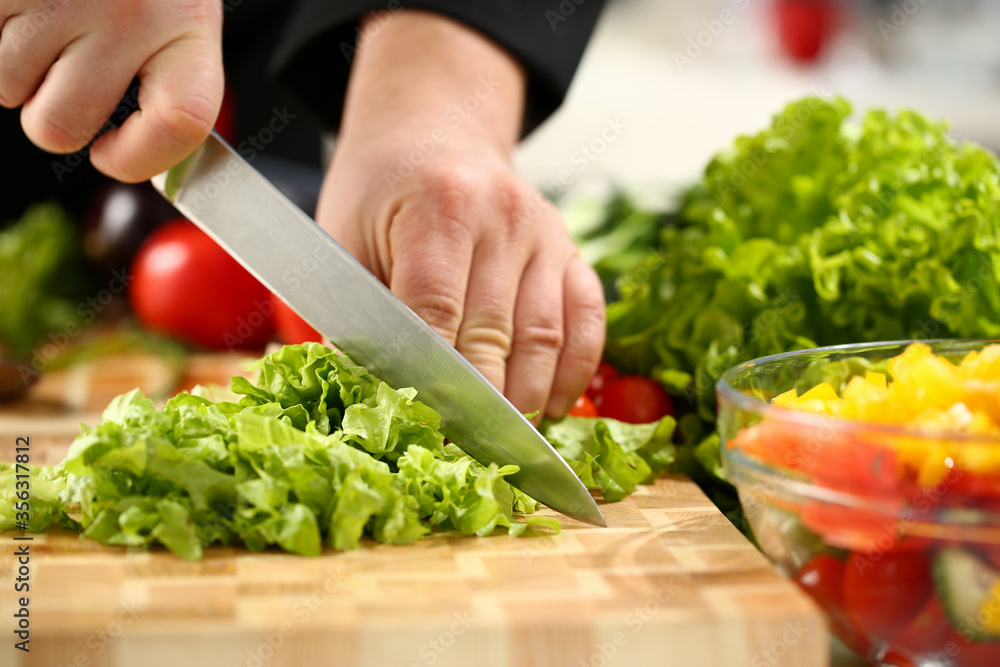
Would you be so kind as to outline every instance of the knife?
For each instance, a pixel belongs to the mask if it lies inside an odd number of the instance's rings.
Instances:
[[[519,471],[507,478],[514,486],[557,511],[592,524],[606,526],[598,506],[579,478],[526,418],[463,357],[312,220],[217,135],[214,131],[201,147],[179,165],[150,179],[154,187],[172,204],[219,243],[225,250],[312,326],[359,363],[396,388],[412,386],[417,389],[419,399],[442,415],[441,433],[482,464],[519,465]]]

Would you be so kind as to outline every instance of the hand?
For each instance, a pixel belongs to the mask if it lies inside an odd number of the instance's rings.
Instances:
[[[584,389],[600,358],[605,332],[603,291],[594,271],[580,259],[557,211],[514,173],[509,156],[517,137],[523,102],[524,75],[506,54],[471,30],[435,15],[403,11],[389,17],[373,17],[380,30],[358,49],[339,142],[322,190],[317,217],[321,225],[483,373],[522,412],[540,411],[561,418]],[[443,59],[415,45],[436,45],[449,55]]]
[[[191,153],[209,135],[221,104],[224,82],[221,52],[222,3],[215,0],[0,0],[0,105],[12,109],[22,105],[21,122],[27,137],[40,148],[55,153],[73,153],[85,147],[111,118],[135,76],[140,78],[138,109],[118,128],[108,132],[95,141],[89,155],[94,166],[111,178],[138,183],[170,167]]]

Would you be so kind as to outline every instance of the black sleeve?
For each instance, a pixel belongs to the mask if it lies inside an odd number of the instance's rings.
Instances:
[[[303,0],[287,26],[272,63],[272,73],[334,127],[339,125],[360,17],[373,10],[420,9],[437,12],[469,25],[498,43],[522,63],[528,75],[526,111],[522,132],[526,134],[554,112],[564,98],[605,0]]]

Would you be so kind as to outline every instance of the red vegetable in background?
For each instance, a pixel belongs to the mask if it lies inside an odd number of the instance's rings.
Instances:
[[[869,553],[852,552],[845,565],[843,597],[843,608],[849,619],[872,638],[887,640],[906,627],[919,612],[932,592],[931,559],[929,553],[914,551],[899,551],[883,552],[875,548]]]
[[[593,399],[602,391],[606,384],[618,376],[618,373],[615,368],[606,362],[602,362],[591,379],[586,390],[586,395]]]
[[[594,396],[594,403],[600,416],[607,417],[634,424],[654,422],[665,416],[674,414],[672,401],[667,393],[658,383],[644,376],[631,375],[618,377],[611,380]]]
[[[273,320],[275,331],[279,340],[285,344],[298,344],[306,342],[321,342],[323,336],[318,332],[278,297],[272,293],[271,300],[273,307]]]
[[[155,331],[177,337],[185,342],[217,349],[260,349],[270,338],[272,331],[271,312],[273,308],[269,291],[206,234],[186,219],[178,218],[162,226],[148,238],[133,261],[128,292],[133,310],[142,324]]]
[[[585,394],[580,396],[569,411],[567,415],[581,417],[598,417],[599,413],[592,400]]]

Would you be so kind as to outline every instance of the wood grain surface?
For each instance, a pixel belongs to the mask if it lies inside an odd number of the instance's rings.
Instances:
[[[325,551],[318,559],[224,547],[209,548],[203,562],[186,562],[161,549],[150,551],[102,546],[64,531],[35,536],[30,543],[30,653],[14,649],[15,579],[18,575],[15,533],[0,534],[0,665],[15,667],[100,667],[137,666],[304,667],[338,665],[363,667],[651,667],[655,666],[712,667],[820,667],[829,663],[828,633],[816,608],[789,582],[780,576],[688,479],[666,477],[619,503],[601,505],[610,526],[602,530],[561,517],[563,534],[474,538],[439,533],[406,547],[366,542],[353,552]],[[33,464],[59,461],[82,422],[93,423],[111,396],[148,381],[128,358],[43,377],[24,402],[0,407],[0,458],[12,460],[15,437],[30,434]],[[244,367],[239,355],[191,357],[186,384],[221,382]]]

